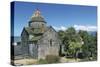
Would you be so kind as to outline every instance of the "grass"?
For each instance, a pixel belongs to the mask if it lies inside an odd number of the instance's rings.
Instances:
[[[40,64],[48,64],[55,63],[59,63],[60,58],[58,57],[60,56],[48,55],[47,55],[45,59],[41,59],[37,62]]]
[[[77,58],[79,59],[71,58],[62,57],[52,56],[47,56],[46,59],[38,59],[40,60],[30,58],[26,59],[15,60],[15,62],[14,60],[15,65],[26,65],[39,64],[45,64],[58,63],[63,63],[76,62],[80,62],[89,61],[89,60],[85,58],[86,59],[81,59]]]

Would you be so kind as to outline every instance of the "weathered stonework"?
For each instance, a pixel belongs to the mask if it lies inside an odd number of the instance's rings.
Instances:
[[[47,27],[49,26],[47,26],[45,21],[43,17],[41,15],[39,10],[36,10],[34,15],[32,16],[30,21],[29,22],[29,26],[24,28],[23,29],[22,33],[21,34],[21,43],[22,53],[24,57],[27,56],[29,56],[33,58],[38,59],[42,58],[43,59],[48,55],[52,55],[59,56],[60,45],[60,41],[57,33],[52,27],[52,26]]]

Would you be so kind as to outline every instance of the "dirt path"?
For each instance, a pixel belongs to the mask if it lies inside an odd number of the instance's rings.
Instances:
[[[37,60],[35,59],[19,59],[21,60],[16,60],[13,62],[17,65],[27,65],[36,64],[37,62]]]
[[[70,62],[79,62],[81,60],[79,59],[75,60],[74,58],[69,58],[61,57],[60,61],[61,63]]]

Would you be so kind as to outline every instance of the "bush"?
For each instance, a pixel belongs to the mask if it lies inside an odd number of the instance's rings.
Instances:
[[[45,61],[46,59],[47,63],[58,63],[60,58],[58,57],[60,56],[48,55],[47,54]]]

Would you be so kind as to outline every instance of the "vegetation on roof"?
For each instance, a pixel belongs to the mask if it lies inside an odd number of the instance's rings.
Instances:
[[[40,16],[36,17],[32,17],[30,21],[35,22],[45,22],[44,18]]]
[[[40,29],[39,28],[35,28],[27,27],[24,29],[26,30],[28,34],[35,35],[33,34],[38,34],[42,33]]]
[[[35,36],[29,41],[36,41],[40,39],[42,37],[40,36]]]

